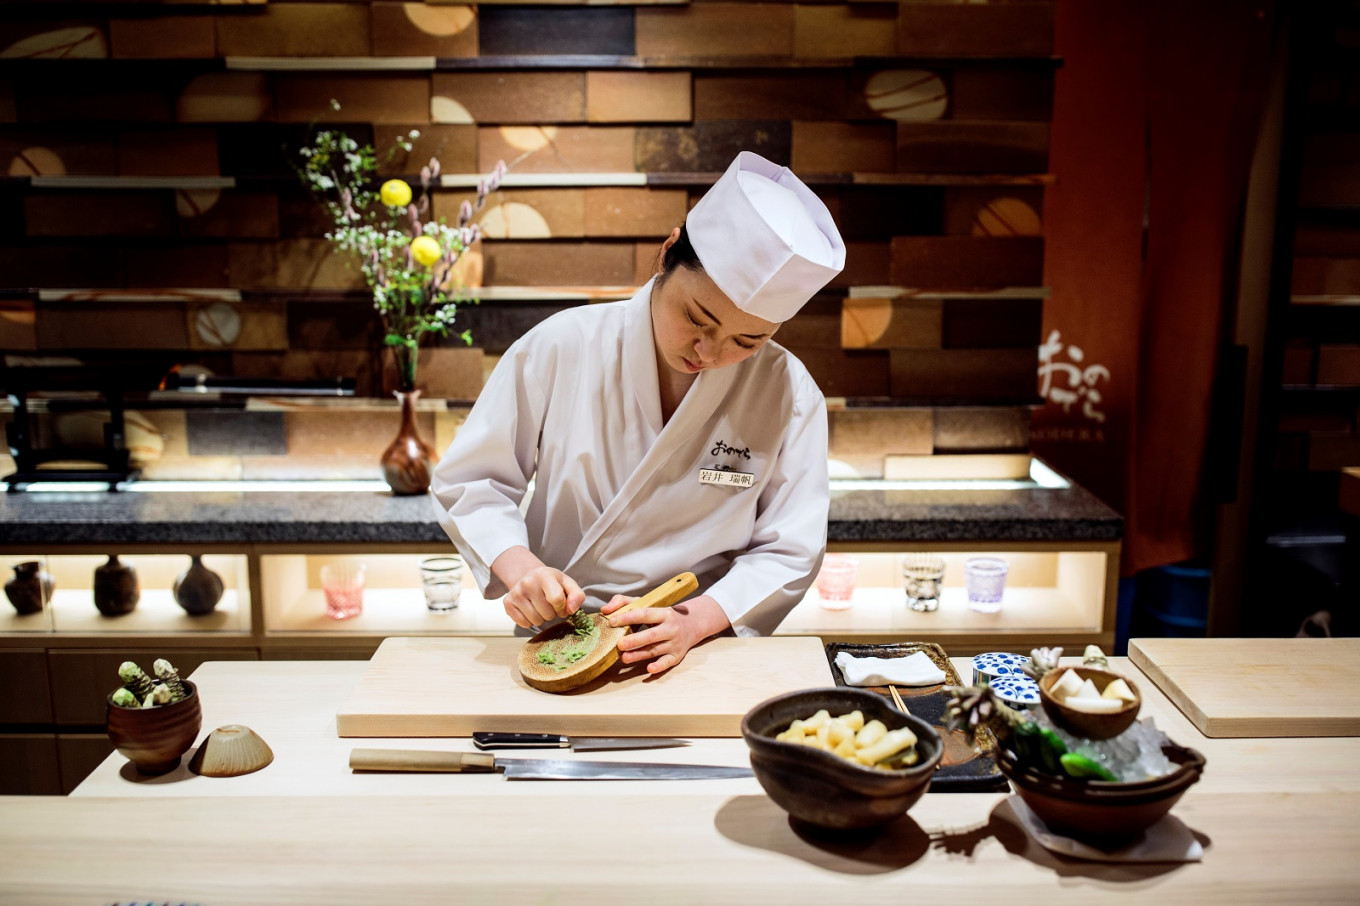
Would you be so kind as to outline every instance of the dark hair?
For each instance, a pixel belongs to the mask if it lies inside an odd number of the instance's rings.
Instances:
[[[657,279],[658,284],[662,283],[678,267],[684,267],[694,271],[703,271],[703,266],[689,238],[686,225],[682,225],[677,240],[660,257],[660,269]]]

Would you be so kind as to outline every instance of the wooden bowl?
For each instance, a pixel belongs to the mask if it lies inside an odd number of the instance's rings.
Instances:
[[[900,817],[926,793],[943,752],[943,742],[935,728],[920,718],[898,711],[879,695],[861,689],[839,687],[801,691],[778,696],[759,704],[743,717],[741,729],[749,748],[753,774],[772,800],[796,819],[825,829],[848,830],[878,826]],[[917,747],[920,757],[916,765],[902,770],[883,770],[857,764],[828,752],[774,739],[795,719],[809,718],[822,708],[837,716],[859,709],[867,720],[878,719],[890,729],[910,727],[918,738]]]
[[[1199,780],[1206,762],[1203,756],[1194,750],[1175,745],[1165,745],[1162,750],[1177,767],[1167,776],[1131,783],[1108,782],[1060,777],[1017,764],[1013,752],[1003,749],[998,759],[999,768],[1011,782],[1024,802],[1052,830],[1086,839],[1113,840],[1134,837],[1166,815],[1189,787]]]
[[[1141,694],[1134,683],[1112,672],[1088,667],[1059,667],[1045,674],[1039,684],[1041,705],[1053,723],[1075,736],[1096,740],[1112,738],[1127,730],[1136,719],[1141,706]],[[1089,678],[1101,693],[1113,680],[1123,678],[1135,696],[1135,701],[1126,703],[1120,710],[1106,713],[1091,713],[1077,710],[1060,702],[1051,695],[1050,689],[1069,668],[1084,681]]]
[[[201,708],[195,685],[185,680],[186,697],[180,701],[149,708],[126,708],[113,704],[110,695],[107,704],[107,733],[119,752],[132,762],[139,773],[146,775],[158,775],[168,773],[179,765],[181,756],[193,745],[201,728]]]

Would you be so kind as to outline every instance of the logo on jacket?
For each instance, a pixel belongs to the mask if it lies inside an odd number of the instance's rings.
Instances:
[[[738,456],[746,460],[750,460],[750,456],[749,447],[739,448],[735,448],[728,445],[721,439],[716,441],[710,453],[711,456],[727,455]]]

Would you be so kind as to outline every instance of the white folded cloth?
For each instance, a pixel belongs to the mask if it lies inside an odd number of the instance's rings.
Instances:
[[[997,808],[1008,805],[1018,820],[1035,840],[1048,850],[1077,859],[1108,862],[1194,862],[1202,860],[1204,850],[1202,845],[1191,830],[1174,815],[1168,814],[1145,830],[1141,837],[1117,848],[1107,849],[1053,832],[1024,802],[1017,794],[1002,802]]]
[[[836,655],[835,662],[847,684],[854,686],[871,686],[888,685],[921,686],[945,683],[946,676],[924,652],[918,651],[906,657],[889,658],[867,657],[854,657],[842,650]]]

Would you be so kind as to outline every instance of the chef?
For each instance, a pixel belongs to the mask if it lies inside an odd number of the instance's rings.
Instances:
[[[811,584],[824,554],[829,500],[826,402],[802,363],[772,340],[780,326],[842,269],[846,250],[827,208],[792,172],[753,153],[742,152],[662,245],[657,274],[628,301],[586,306],[555,314],[510,346],[435,470],[431,491],[442,523],[487,598],[503,597],[505,611],[524,632],[584,607],[607,614],[683,571],[696,573],[701,594],[673,607],[624,612],[610,622],[635,628],[618,643],[623,663],[646,661],[650,674],[670,669],[698,642],[729,629],[742,636],[771,634]]]

